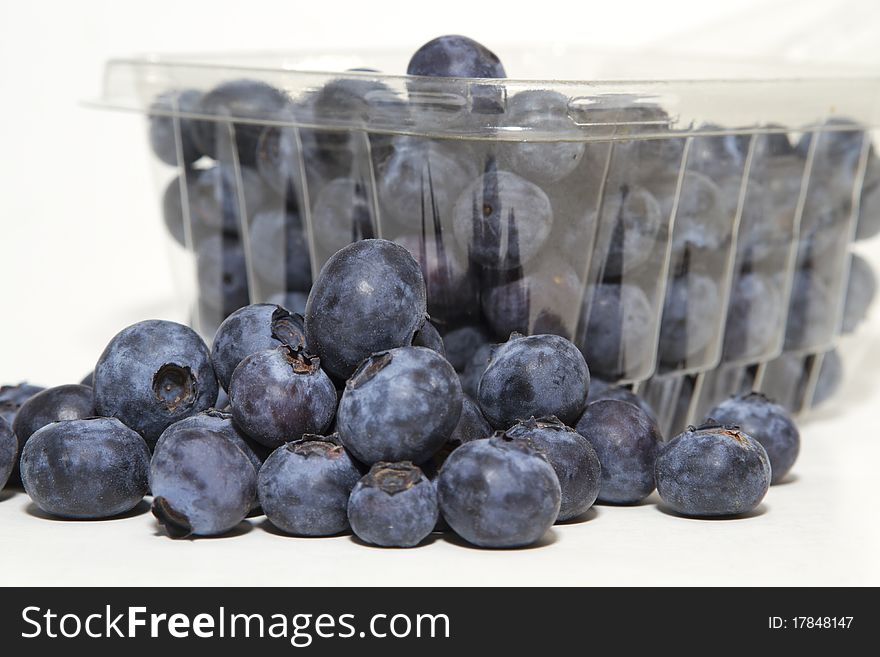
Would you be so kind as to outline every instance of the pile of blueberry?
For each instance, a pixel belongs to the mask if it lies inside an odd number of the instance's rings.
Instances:
[[[678,130],[661,106],[613,93],[578,104],[549,89],[507,90],[499,57],[469,38],[446,35],[423,45],[411,58],[404,82],[361,69],[293,95],[255,78],[226,81],[209,90],[181,89],[164,92],[149,109],[149,139],[156,157],[177,170],[162,199],[166,226],[176,242],[193,254],[199,293],[194,326],[151,320],[128,327],[111,340],[87,381],[43,390],[26,385],[0,388],[0,480],[19,481],[41,510],[63,518],[103,518],[126,513],[151,494],[153,513],[171,537],[220,535],[260,512],[282,533],[323,537],[351,530],[365,543],[400,547],[419,545],[432,531],[451,531],[474,546],[513,547],[538,543],[554,523],[581,519],[594,503],[636,504],[656,491],[669,511],[688,516],[739,516],[757,508],[771,484],[784,479],[798,455],[799,434],[786,409],[746,386],[731,387],[722,373],[768,361],[789,382],[787,358],[794,369],[864,319],[877,287],[873,271],[849,243],[880,233],[880,163],[862,125],[838,119],[793,141],[785,128]],[[649,393],[659,381],[711,370],[721,363],[700,423],[673,437],[652,399],[614,383],[638,380]],[[814,398],[827,394],[840,379],[839,361],[827,354]],[[524,141],[502,138],[513,127]]]
[[[784,355],[803,365],[804,356],[827,350],[840,330],[852,331],[865,315],[877,285],[871,266],[850,251],[850,238],[863,239],[880,233],[880,163],[863,125],[837,118],[794,139],[783,125],[732,129],[709,124],[682,131],[662,107],[643,98],[606,93],[581,104],[552,89],[505,87],[505,67],[491,50],[466,37],[445,35],[420,47],[410,59],[405,82],[359,68],[320,84],[288,91],[250,77],[225,81],[208,90],[180,89],[163,92],[150,108],[149,137],[154,154],[176,171],[163,196],[164,223],[175,240],[193,254],[199,293],[192,324],[207,337],[236,309],[264,300],[303,314],[316,271],[340,248],[355,241],[382,237],[405,247],[420,264],[432,323],[420,340],[445,340],[453,366],[465,372],[464,390],[472,396],[491,346],[513,333],[560,335],[575,343],[601,381],[649,382],[650,377],[707,372],[718,366],[745,368]],[[847,296],[844,318],[837,301]],[[523,141],[507,139],[513,128]]]
[[[417,262],[402,245],[371,238],[345,246],[327,261],[312,286],[303,316],[273,304],[252,304],[233,312],[219,327],[210,349],[193,329],[170,321],[146,320],[124,329],[109,342],[86,383],[42,390],[24,384],[0,389],[0,481],[16,471],[27,494],[45,513],[64,518],[103,518],[126,513],[151,494],[153,513],[171,538],[229,533],[247,517],[263,513],[278,531],[297,536],[330,536],[351,530],[362,541],[379,546],[412,547],[435,531],[451,531],[473,545],[494,548],[525,546],[539,541],[554,523],[578,520],[597,501],[616,505],[640,503],[656,489],[669,510],[689,516],[745,515],[761,502],[770,484],[782,480],[797,458],[800,435],[785,410],[757,393],[730,399],[712,411],[713,419],[666,442],[644,401],[625,389],[592,385],[585,356],[570,340],[554,334],[512,335],[490,349],[481,372],[458,371],[447,357],[453,344],[439,337],[427,315],[426,281]]]

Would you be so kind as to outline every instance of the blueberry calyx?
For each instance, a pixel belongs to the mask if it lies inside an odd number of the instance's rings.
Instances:
[[[553,415],[536,418],[533,416],[526,420],[522,420],[506,431],[509,432],[518,427],[530,429],[548,429],[558,431],[571,432],[575,431],[567,426]]]
[[[276,310],[272,314],[270,322],[272,337],[285,345],[292,347],[303,347],[303,319],[300,315],[291,313],[281,306],[276,306]]]
[[[688,432],[693,433],[697,432],[708,431],[729,437],[741,443],[745,442],[745,435],[738,425],[730,424],[723,424],[711,418],[707,418],[703,423],[696,427],[692,426],[688,426]]]
[[[535,446],[528,437],[510,435],[508,431],[497,430],[489,439],[490,444],[497,448],[505,450],[514,450],[526,453],[538,454],[543,457],[543,453],[538,449]]]
[[[197,387],[195,378],[189,366],[182,366],[172,363],[166,363],[160,367],[153,377],[153,390],[157,399],[169,412],[174,412],[181,408],[192,406],[197,397]]]
[[[346,387],[351,389],[355,389],[366,383],[393,361],[393,355],[388,351],[384,351],[375,353],[365,359],[361,363],[347,382]]]
[[[307,459],[311,457],[337,458],[344,452],[344,448],[326,440],[319,436],[308,438],[304,436],[302,439],[293,441],[286,444],[285,447],[289,452],[303,457]]]
[[[232,419],[232,414],[227,411],[222,410],[215,408],[210,408],[202,412],[206,416],[225,420],[228,419]]]
[[[689,432],[694,432],[706,430],[720,429],[737,430],[741,429],[738,425],[722,423],[710,417],[705,419],[702,423],[696,426],[691,425],[687,428]]]
[[[752,391],[740,397],[744,400],[760,400],[769,403],[777,403],[765,394],[765,393],[758,391]]]
[[[317,441],[330,443],[340,447],[344,447],[337,431],[333,433],[328,435],[313,434],[309,433],[303,435],[299,442]]]
[[[403,492],[418,484],[423,476],[419,468],[408,461],[393,463],[380,461],[373,465],[368,473],[362,480],[363,486],[375,487],[392,496]]]
[[[318,356],[312,355],[305,352],[302,346],[291,346],[286,344],[277,348],[282,351],[286,360],[291,366],[295,374],[302,374],[309,375],[318,371],[320,367],[320,360]]]
[[[151,511],[158,521],[164,528],[170,537],[174,539],[180,539],[189,537],[192,533],[192,527],[187,517],[174,509],[164,497],[159,496],[154,499],[151,509]]]

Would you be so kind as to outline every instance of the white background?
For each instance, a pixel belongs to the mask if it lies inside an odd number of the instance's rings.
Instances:
[[[152,0],[148,3],[79,0],[75,2],[3,2],[0,6],[0,345],[0,382],[28,379],[47,386],[76,381],[89,371],[107,340],[122,326],[150,316],[186,320],[175,297],[141,121],[137,117],[83,108],[77,103],[98,95],[103,63],[109,57],[144,52],[220,51],[398,46],[410,49],[442,33],[463,32],[491,46],[558,42],[610,47],[714,45],[720,52],[751,52],[750,29],[727,41],[712,38],[719,25],[748,25],[760,34],[783,29],[781,22],[764,20],[772,3],[683,1],[493,3],[461,2],[269,2]],[[548,545],[530,551],[482,552],[439,540],[412,551],[383,551],[355,546],[348,537],[319,540],[291,539],[265,532],[258,519],[244,536],[175,543],[157,533],[150,514],[104,522],[59,522],[39,517],[23,494],[0,493],[0,551],[15,568],[3,568],[0,584],[358,584],[363,583],[526,584],[880,584],[875,474],[880,460],[875,417],[880,391],[872,379],[880,364],[876,351],[880,326],[876,319],[848,346],[850,376],[840,401],[805,425],[803,454],[794,483],[772,489],[758,516],[737,521],[701,522],[669,517],[650,504],[632,508],[599,508],[589,522],[554,529]],[[847,41],[825,41],[829,56],[846,49]]]

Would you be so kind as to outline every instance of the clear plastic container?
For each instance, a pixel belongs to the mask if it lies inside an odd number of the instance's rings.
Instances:
[[[869,237],[880,229],[880,172],[869,131],[880,124],[880,78],[755,67],[739,78],[595,81],[605,70],[620,70],[621,60],[577,53],[541,55],[524,51],[504,58],[509,72],[531,70],[540,62],[549,79],[441,79],[389,75],[352,67],[368,64],[403,71],[407,55],[366,54],[364,58],[329,56],[149,57],[108,62],[100,106],[146,114],[164,216],[196,327],[208,338],[226,315],[247,302],[273,301],[301,312],[311,284],[326,259],[351,240],[379,237],[400,242],[421,264],[427,282],[430,319],[444,336],[464,328],[478,341],[501,342],[512,332],[562,334],[580,346],[596,379],[634,384],[654,405],[669,430],[691,421],[721,392],[742,388],[740,372],[761,370],[769,386],[782,351],[806,358],[830,350],[840,332],[851,239]]]

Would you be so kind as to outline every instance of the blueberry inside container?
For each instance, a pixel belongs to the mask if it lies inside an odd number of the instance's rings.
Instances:
[[[880,78],[746,67],[730,77],[720,66],[689,79],[641,78],[623,73],[627,63],[586,52],[544,54],[526,50],[499,53],[510,78],[435,78],[402,75],[409,53],[148,57],[108,62],[99,106],[146,115],[151,158],[155,161],[159,203],[182,293],[197,331],[209,337],[226,315],[249,302],[275,302],[301,313],[313,279],[333,252],[351,242],[380,236],[405,246],[421,265],[427,285],[429,315],[442,335],[471,326],[492,342],[502,342],[512,333],[555,333],[572,339],[584,354],[594,376],[602,381],[630,384],[653,403],[662,424],[682,426],[724,390],[772,383],[797,411],[809,405],[793,377],[774,376],[782,357],[811,364],[806,386],[814,393],[821,360],[841,332],[852,242],[880,231],[873,130],[876,126]]]

